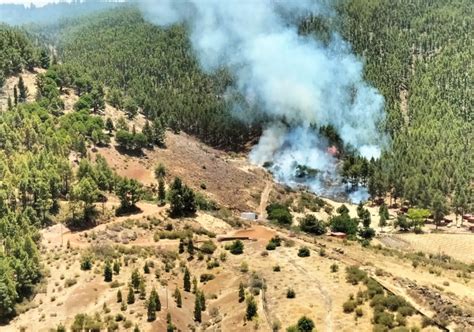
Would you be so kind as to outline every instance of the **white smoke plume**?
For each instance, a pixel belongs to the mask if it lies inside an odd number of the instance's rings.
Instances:
[[[185,1],[160,0],[146,1],[141,4],[146,18],[159,25],[168,25],[184,21],[190,28],[192,45],[204,70],[211,71],[221,67],[227,67],[235,76],[237,88],[250,102],[274,121],[267,126],[259,142],[250,153],[250,161],[260,165],[272,161],[271,169],[277,181],[292,185],[304,184],[317,193],[331,195],[345,191],[336,172],[337,160],[327,152],[327,142],[310,125],[332,125],[338,132],[344,143],[352,145],[361,155],[370,158],[379,156],[383,138],[377,129],[378,123],[383,120],[383,97],[363,80],[363,62],[352,53],[349,45],[335,32],[328,43],[319,42],[314,36],[300,36],[294,19],[310,13],[319,16],[335,15],[333,11],[321,1],[313,0],[189,0]],[[297,165],[304,165],[320,171],[319,175],[303,183],[295,175]],[[358,200],[365,198],[364,192],[360,191],[350,195]]]

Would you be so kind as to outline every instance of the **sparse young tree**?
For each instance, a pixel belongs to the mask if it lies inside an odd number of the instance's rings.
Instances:
[[[197,294],[199,297],[200,302],[201,306],[201,310],[204,311],[206,311],[206,300],[204,292],[201,290],[197,292]]]
[[[255,300],[253,296],[250,295],[247,299],[246,318],[249,322],[250,321],[257,315],[257,305]]]
[[[177,287],[176,288],[174,294],[174,295],[176,302],[177,307],[180,308],[182,307],[182,298],[181,293]]]
[[[138,273],[138,269],[134,269],[132,272],[131,279],[131,284],[135,290],[138,290],[140,286],[141,279],[142,279],[139,272]]]
[[[143,300],[146,298],[146,289],[145,282],[143,278],[140,279],[139,288],[139,297],[142,301]]]
[[[122,294],[120,288],[117,292],[117,302],[120,303],[122,302]]]
[[[166,200],[166,196],[165,183],[163,179],[161,177],[158,181],[158,201],[160,206],[162,206],[165,204]]]
[[[26,87],[22,76],[20,76],[18,84],[18,101],[19,103],[23,103],[26,102],[28,94],[28,90],[27,87]]]
[[[191,288],[190,275],[188,268],[185,268],[184,275],[183,283],[183,287],[186,292],[190,292]]]
[[[105,129],[109,132],[109,135],[112,135],[112,133],[114,130],[115,129],[114,126],[113,122],[111,118],[107,118],[105,125]]]
[[[245,291],[242,281],[239,285],[239,303],[243,302],[245,299]]]
[[[202,309],[201,306],[201,302],[199,297],[197,293],[195,298],[194,315],[194,320],[197,322],[201,322],[202,319],[201,314]]]
[[[135,302],[135,298],[133,286],[130,284],[128,288],[127,303],[128,304],[133,304]]]
[[[116,275],[118,275],[120,272],[120,264],[118,260],[115,260],[113,264],[113,270]]]
[[[147,306],[147,319],[149,322],[157,320],[156,319],[156,305],[155,300],[154,298],[150,296]]]
[[[112,281],[113,273],[111,265],[109,261],[108,260],[105,264],[104,271],[104,281],[106,282],[110,282]]]

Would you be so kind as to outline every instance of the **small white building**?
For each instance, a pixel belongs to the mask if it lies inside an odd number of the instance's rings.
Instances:
[[[242,219],[249,220],[253,221],[257,219],[257,214],[253,212],[242,212],[240,216]]]

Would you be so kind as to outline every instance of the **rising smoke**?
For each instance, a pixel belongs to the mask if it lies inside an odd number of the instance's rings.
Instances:
[[[259,166],[269,161],[276,180],[293,186],[304,184],[317,194],[336,195],[348,189],[342,185],[337,172],[337,159],[327,152],[328,144],[324,137],[320,136],[314,126],[331,125],[337,130],[344,143],[349,144],[367,158],[377,158],[380,154],[380,144],[384,140],[376,127],[383,119],[383,97],[363,80],[363,63],[351,51],[350,46],[335,32],[329,42],[324,43],[312,37],[299,35],[294,19],[310,13],[319,16],[335,15],[333,11],[321,1],[312,0],[191,0],[185,1],[159,0],[143,2],[142,7],[146,18],[159,25],[168,25],[184,21],[190,28],[192,45],[204,70],[212,71],[221,67],[227,67],[236,77],[236,87],[246,98],[248,102],[271,119],[258,143],[250,154],[250,160]],[[320,171],[317,176],[302,180],[295,175],[298,164]],[[350,198],[357,201],[365,198],[364,189],[353,190]]]

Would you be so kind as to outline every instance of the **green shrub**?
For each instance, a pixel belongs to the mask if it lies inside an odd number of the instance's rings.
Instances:
[[[266,247],[266,250],[275,250],[276,248],[276,244],[270,240]]]
[[[356,285],[361,281],[363,281],[367,280],[367,274],[366,272],[361,270],[356,266],[351,266],[346,268],[346,281],[351,284]]]
[[[408,317],[406,316],[411,316],[415,313],[414,309],[411,306],[405,305],[398,307],[397,311],[399,314]]]
[[[298,251],[298,256],[301,257],[309,257],[310,255],[310,251],[307,247],[303,246],[305,247],[301,247]]]
[[[242,254],[244,249],[244,245],[242,241],[238,240],[237,240],[232,243],[232,244],[229,248],[230,252],[235,255],[237,255]]]
[[[394,326],[394,315],[390,313],[384,312],[374,312],[374,317],[373,319],[376,324],[379,324],[385,326],[389,328],[393,328]]]
[[[281,203],[272,203],[266,207],[268,218],[270,220],[278,222],[280,224],[287,225],[291,225],[293,218],[293,217],[290,212],[288,206],[280,204]]]
[[[344,313],[351,313],[355,310],[357,306],[357,302],[353,300],[347,300],[343,305],[343,309]]]
[[[290,289],[287,290],[287,292],[286,297],[290,299],[291,299],[295,298],[296,294],[294,290],[290,288]]]
[[[205,241],[200,247],[201,252],[205,253],[203,254],[208,254],[212,255],[217,248],[217,246],[212,242],[214,241],[209,240],[207,241]]]
[[[309,215],[305,215],[305,217],[300,220],[300,227],[301,231],[312,234],[317,235],[322,235],[326,233],[326,224],[322,221],[318,220],[314,215],[308,214]]]

